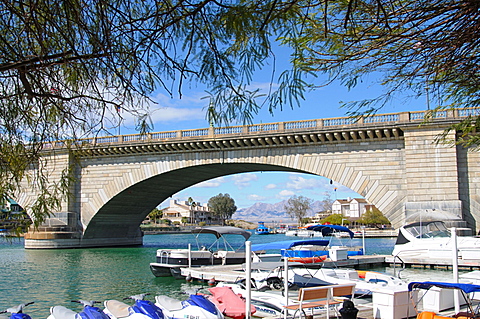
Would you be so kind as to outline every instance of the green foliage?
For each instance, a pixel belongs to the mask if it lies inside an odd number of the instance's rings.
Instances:
[[[334,225],[342,225],[342,218],[343,220],[343,225],[349,225],[350,223],[350,221],[341,214],[337,214],[339,213],[335,214],[332,214],[325,218],[321,220],[322,225],[323,224],[328,223]]]
[[[172,221],[168,219],[164,219],[160,220],[160,223],[162,224],[171,225],[172,223]]]
[[[163,216],[163,211],[158,209],[157,207],[150,212],[148,216],[149,216],[150,220],[154,221],[155,224],[158,224],[158,222]]]
[[[303,225],[303,219],[307,216],[307,211],[311,209],[311,207],[313,200],[309,198],[302,196],[298,196],[294,195],[289,199],[284,207],[288,215],[292,218],[297,220],[300,225]]]
[[[305,224],[311,223],[312,219],[311,221],[311,218],[307,217],[305,217],[301,219],[301,224],[303,225],[307,225]]]
[[[26,188],[41,190],[37,202],[31,207],[26,208],[37,224],[56,210],[72,186],[72,180],[66,175],[56,179],[49,175],[39,156],[49,142],[63,140],[73,149],[82,147],[79,138],[116,134],[125,113],[136,118],[136,128],[141,134],[153,130],[150,114],[161,109],[150,109],[152,92],[160,92],[169,96],[182,96],[184,83],[208,87],[211,104],[210,114],[217,125],[233,122],[248,124],[264,103],[280,108],[291,103],[297,105],[304,91],[301,74],[292,71],[285,80],[292,83],[281,83],[277,94],[274,89],[266,96],[251,88],[253,74],[273,59],[272,42],[281,35],[288,33],[305,15],[304,3],[268,1],[245,1],[222,3],[208,0],[188,1],[160,1],[100,0],[90,4],[69,0],[47,0],[38,2],[4,2],[0,24],[0,123],[0,194],[13,198],[22,191],[19,181],[30,180]],[[272,81],[276,81],[274,71],[272,67]],[[28,171],[28,167],[36,167],[36,171]]]
[[[375,208],[365,212],[358,221],[359,223],[367,225],[381,225],[390,224],[390,222],[383,214],[383,213],[376,208]]]
[[[480,88],[480,80],[478,69],[480,58],[477,37],[480,28],[477,22],[479,17],[479,4],[474,1],[460,3],[450,0],[408,0],[404,1],[331,1],[323,3],[324,9],[318,7],[302,25],[301,33],[296,36],[282,38],[283,42],[297,49],[298,54],[294,58],[293,62],[303,73],[318,72],[328,75],[327,81],[319,87],[327,86],[334,80],[338,80],[345,86],[350,89],[369,79],[373,73],[379,80],[371,84],[381,84],[385,88],[382,95],[368,99],[344,103],[350,115],[354,118],[375,113],[386,104],[395,101],[396,93],[413,92],[409,98],[415,98],[427,95],[427,109],[434,102],[432,112],[426,113],[424,119],[428,121],[435,117],[438,111],[469,107],[480,106],[478,95]],[[479,140],[478,122],[467,120],[463,124],[451,126],[450,130],[459,130],[464,133],[458,141],[450,136],[445,141],[441,135],[438,141],[477,147]],[[478,118],[478,112],[474,112],[473,118]]]
[[[20,181],[28,181],[25,189],[39,189],[38,200],[30,207],[25,207],[37,224],[59,208],[73,186],[72,167],[68,167],[62,176],[55,179],[48,174],[47,166],[40,159],[40,154],[51,141],[63,140],[72,150],[83,146],[77,140],[82,137],[115,134],[125,112],[137,119],[136,127],[143,134],[153,129],[149,114],[156,110],[149,110],[152,92],[181,96],[184,84],[199,84],[208,88],[208,116],[212,125],[249,124],[264,104],[272,114],[283,107],[298,107],[307,90],[325,86],[337,80],[350,89],[363,82],[372,72],[383,77],[378,81],[385,87],[385,93],[376,98],[346,104],[352,117],[371,114],[393,99],[394,93],[412,89],[415,97],[423,95],[427,84],[433,101],[439,101],[437,110],[480,105],[478,94],[480,88],[478,42],[478,1],[428,0],[380,1],[294,1],[262,0],[221,2],[208,0],[178,1],[160,1],[100,0],[90,3],[68,0],[45,0],[34,2],[4,2],[0,27],[0,195],[13,198],[21,192]],[[478,114],[472,114],[472,121],[450,128],[463,132],[458,141],[447,136],[447,142],[478,146],[479,134]],[[255,72],[271,72],[271,89],[265,94],[252,87]],[[275,45],[290,53],[290,65],[283,69],[276,65]],[[326,83],[317,83],[315,77],[322,73],[327,75]],[[73,151],[71,165],[76,166]]]
[[[221,193],[213,197],[208,200],[208,206],[210,211],[216,216],[221,219],[223,223],[227,220],[231,218],[232,215],[236,212],[237,208],[235,201],[231,198],[229,194],[223,194]]]

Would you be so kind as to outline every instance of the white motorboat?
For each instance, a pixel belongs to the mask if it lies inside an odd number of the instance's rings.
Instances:
[[[286,275],[284,271],[285,262],[255,262],[251,264],[251,280],[252,289],[258,291],[280,290],[284,289],[284,278],[288,278],[288,286],[294,289],[309,287],[330,285],[355,283],[355,294],[358,296],[367,296],[371,295],[373,290],[377,288],[406,289],[408,285],[403,280],[381,272],[365,270],[359,270],[348,268],[328,268],[288,262],[288,272]],[[245,278],[234,283],[245,285]],[[239,277],[245,271],[238,269]]]
[[[259,291],[274,290],[282,290],[284,287],[284,278],[288,278],[289,287],[293,289],[318,286],[356,283],[355,294],[358,296],[370,296],[373,290],[379,288],[406,289],[407,285],[403,280],[381,272],[365,270],[360,270],[345,268],[325,268],[311,267],[307,266],[289,263],[287,276],[285,276],[284,267],[281,263],[260,263],[253,263],[251,267],[252,271],[251,276],[252,284],[252,288]],[[237,283],[245,284],[244,279]]]
[[[301,237],[305,238],[306,237],[323,237],[323,235],[321,233],[310,230],[303,228],[299,228],[301,229],[297,229],[289,230],[285,232],[285,236]]]
[[[197,246],[193,250],[190,245],[185,249],[158,249],[156,253],[156,262],[150,264],[150,268],[153,274],[157,277],[173,276],[181,279],[180,267],[194,267],[210,265],[222,265],[241,264],[245,262],[245,254],[244,245],[236,250],[227,242],[227,237],[231,235],[237,235],[242,236],[246,242],[252,233],[237,227],[225,226],[220,226],[216,227],[205,227],[192,230]],[[208,247],[199,243],[199,237],[204,234],[215,235],[215,239]]]
[[[452,249],[453,243],[451,233],[446,226],[444,222],[440,221],[425,221],[423,222],[417,222],[401,227],[393,250],[392,255],[399,258],[406,257],[441,258],[452,258]],[[466,237],[458,235],[457,240],[458,257],[462,259],[480,259],[480,238],[470,236]]]
[[[381,272],[360,270],[344,268],[323,268],[315,269],[304,267],[293,267],[288,269],[288,277],[290,284],[300,287],[309,287],[330,284],[342,284],[355,283],[355,294],[359,296],[364,296],[371,295],[373,289],[389,287],[395,288],[402,287],[406,289],[407,285],[405,282],[400,279]],[[278,275],[283,278],[283,274]]]

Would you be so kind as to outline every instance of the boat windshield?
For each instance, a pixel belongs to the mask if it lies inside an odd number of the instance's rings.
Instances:
[[[404,227],[407,231],[417,238],[430,238],[447,237],[451,237],[450,231],[447,228],[443,222],[438,221],[436,222],[430,222],[420,223],[422,222],[412,224]]]

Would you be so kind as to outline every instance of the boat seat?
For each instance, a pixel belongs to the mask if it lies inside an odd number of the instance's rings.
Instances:
[[[131,307],[127,304],[120,301],[114,300],[108,300],[106,301],[105,302],[105,306],[111,314],[117,318],[126,317],[130,315],[129,309]]]
[[[169,311],[181,310],[183,307],[182,302],[179,300],[163,295],[160,295],[155,297],[156,302],[161,305],[167,309],[171,310]]]
[[[326,309],[327,318],[329,318],[329,308],[342,303],[345,298],[354,298],[355,288],[355,283],[350,284],[333,285],[303,288],[299,288],[298,303],[284,307],[288,309],[303,312],[303,309],[322,307]],[[338,312],[336,308],[333,309],[337,312],[337,318],[338,316]]]
[[[77,314],[76,312],[63,306],[55,306],[51,308],[51,312],[54,318],[71,319],[75,319]]]

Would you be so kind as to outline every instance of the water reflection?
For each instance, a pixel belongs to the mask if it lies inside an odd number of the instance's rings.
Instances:
[[[150,293],[149,301],[156,295],[164,294],[175,298],[184,299],[183,291],[206,286],[198,283],[188,284],[183,281],[170,278],[155,278],[150,271],[149,263],[154,261],[156,248],[186,248],[192,241],[192,234],[178,234],[174,235],[145,235],[143,247],[130,248],[108,248],[45,250],[24,250],[22,240],[8,243],[0,240],[0,283],[0,310],[25,302],[33,301],[36,303],[28,307],[28,313],[34,318],[46,318],[49,314],[49,308],[54,305],[63,305],[79,312],[81,306],[69,301],[80,299],[98,300],[115,299],[120,300],[128,296],[141,293]],[[395,238],[373,238],[366,240],[366,249],[368,254],[391,254]],[[281,234],[263,236],[253,235],[250,239],[252,244],[269,241],[297,239],[293,237],[287,237]],[[360,237],[351,244],[361,246],[362,242]]]

